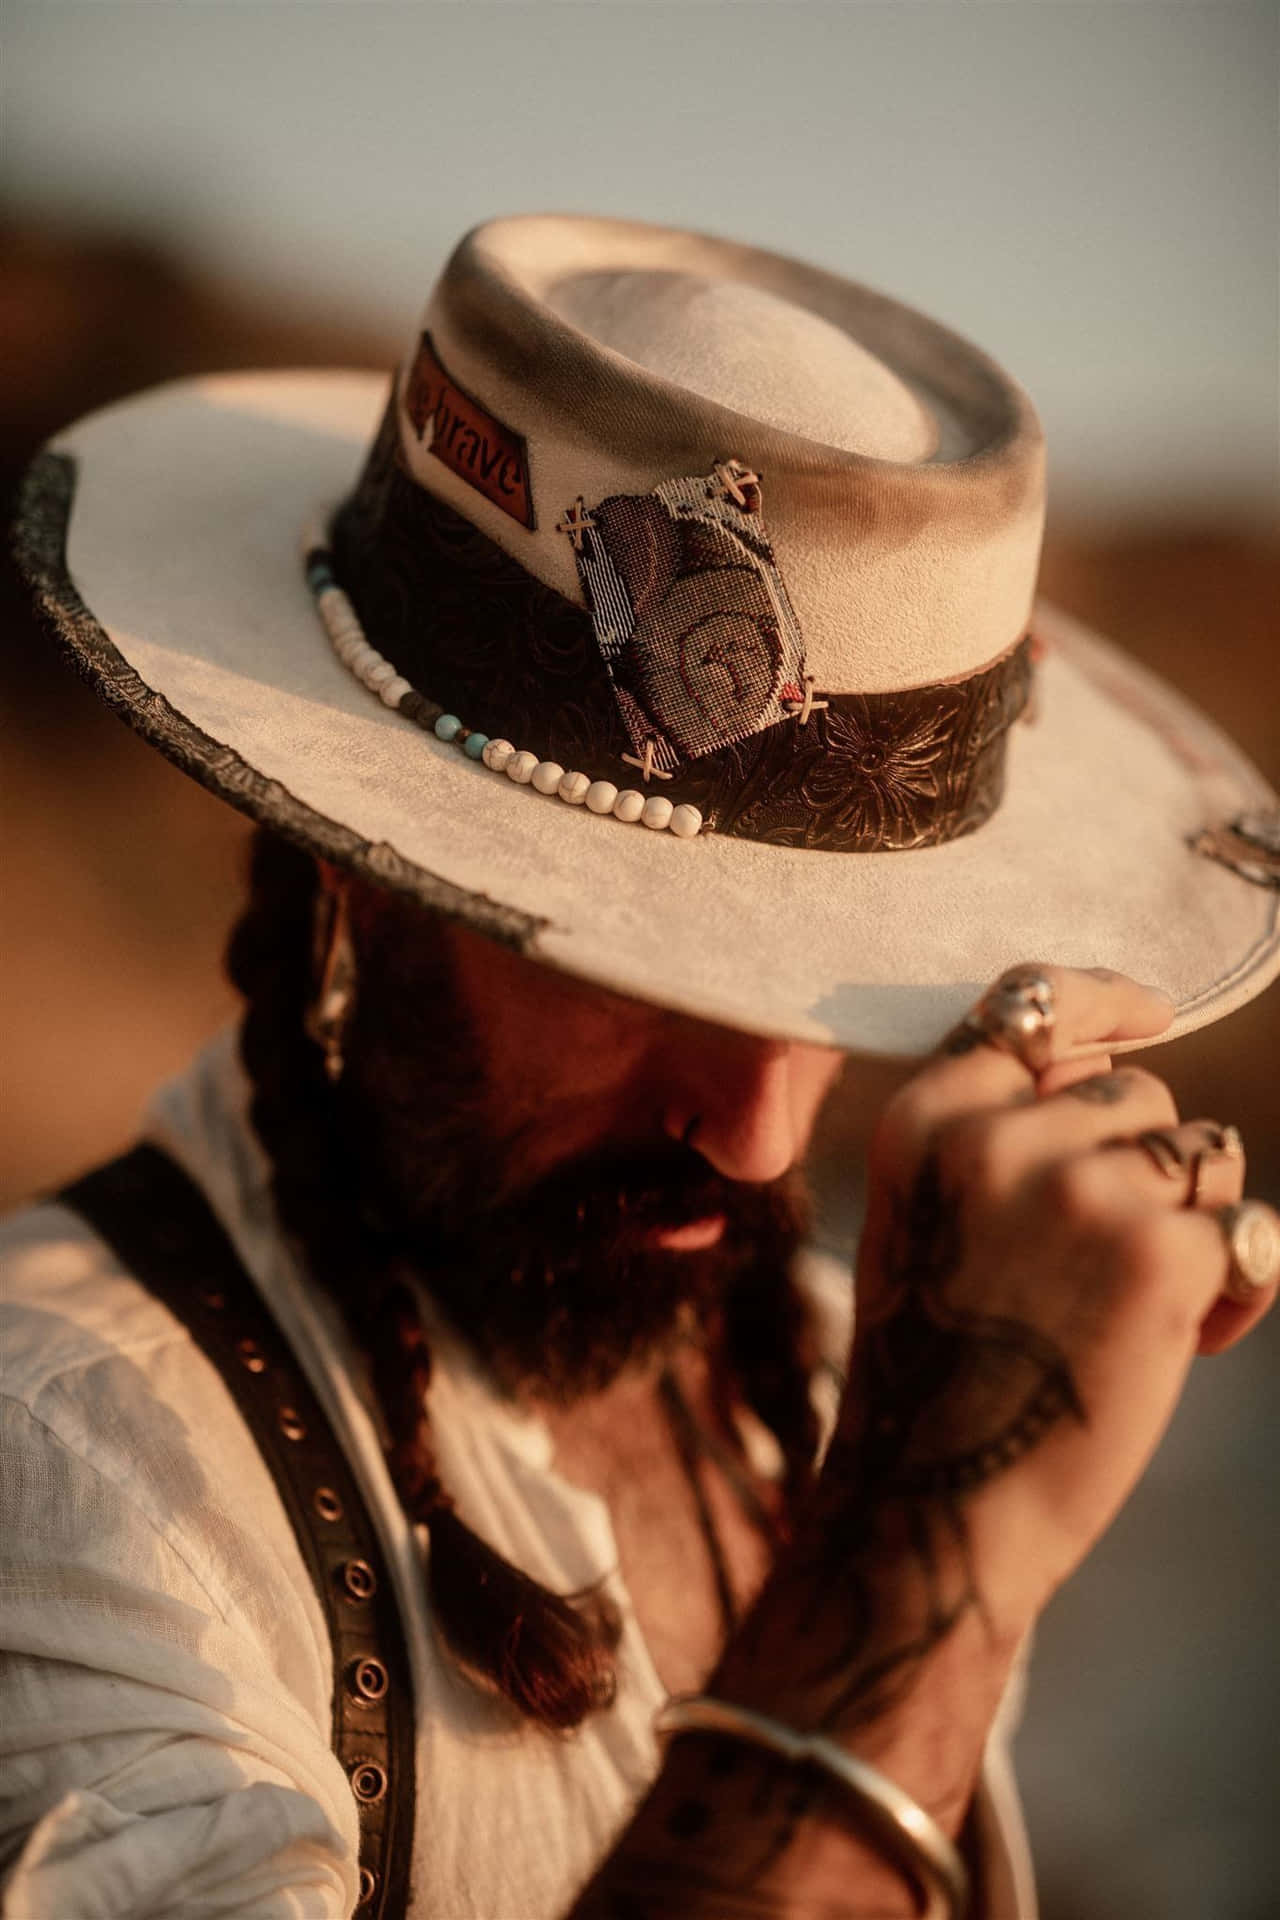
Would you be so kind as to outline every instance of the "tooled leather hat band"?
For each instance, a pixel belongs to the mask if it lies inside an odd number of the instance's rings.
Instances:
[[[416,482],[404,468],[394,395],[360,482],[332,527],[335,567],[370,640],[407,680],[491,735],[504,735],[594,779],[619,779],[643,739],[659,743],[652,758],[666,798],[698,807],[709,830],[779,845],[829,851],[890,851],[939,845],[972,831],[989,819],[1002,797],[1008,730],[1027,705],[1033,671],[1027,636],[978,672],[954,681],[883,693],[833,692],[806,683],[800,640],[758,516],[759,476],[737,488],[732,463],[717,468],[733,500],[705,508],[693,480],[601,503],[566,503],[565,531],[573,540],[589,608],[580,607],[533,577],[490,538]],[[735,703],[754,701],[755,730],[739,733]],[[632,624],[612,660],[607,648],[625,619]]]

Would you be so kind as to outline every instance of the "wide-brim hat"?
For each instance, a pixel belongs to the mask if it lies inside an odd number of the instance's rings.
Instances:
[[[351,372],[245,374],[174,383],[104,410],[64,432],[29,472],[18,527],[19,559],[80,668],[129,723],[214,793],[296,841],[575,975],[691,1015],[762,1033],[898,1055],[926,1051],[1005,965],[1028,958],[1117,968],[1166,988],[1182,1033],[1242,1005],[1280,971],[1276,796],[1233,744],[1168,686],[1033,597],[1043,517],[1043,447],[1031,403],[1002,369],[942,326],[854,283],[772,254],[684,232],[581,216],[492,221],[464,238],[443,272],[396,379]]]

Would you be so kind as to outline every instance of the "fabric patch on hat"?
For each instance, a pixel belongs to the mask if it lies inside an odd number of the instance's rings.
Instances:
[[[428,333],[424,332],[406,381],[403,405],[420,441],[457,476],[529,530],[535,527],[525,439],[501,422],[447,373]]]
[[[612,495],[589,509],[580,498],[557,525],[570,538],[596,636],[634,749],[659,774],[791,718],[804,695],[805,661],[801,629],[762,525],[760,478],[735,459],[718,463],[710,474],[666,481],[646,495]]]

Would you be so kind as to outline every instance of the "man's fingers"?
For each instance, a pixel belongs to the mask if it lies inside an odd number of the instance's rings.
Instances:
[[[1202,1323],[1197,1350],[1200,1355],[1207,1357],[1224,1352],[1244,1338],[1274,1305],[1277,1289],[1273,1286],[1260,1292],[1254,1301],[1246,1305],[1224,1296],[1217,1300]]]
[[[1211,1120],[1196,1120],[1173,1126],[1159,1124],[1103,1143],[1113,1171],[1140,1201],[1213,1211],[1242,1199],[1246,1166],[1243,1145],[1236,1130]]]
[[[1078,1054],[1070,1059],[1054,1063],[1037,1076],[1035,1091],[1037,1096],[1043,1098],[1054,1094],[1083,1080],[1107,1073],[1112,1069],[1112,1056],[1106,1052],[1091,1052],[1087,1054]]]
[[[1047,985],[1052,1005],[1053,1042],[1052,1056],[1056,1061],[1072,1057],[1082,1049],[1093,1052],[1118,1042],[1153,1038],[1164,1032],[1173,1017],[1174,1007],[1168,996],[1160,989],[1106,969],[1075,969],[1043,963],[1023,963],[1006,971],[988,992],[998,994],[1002,988]]]
[[[986,1188],[1010,1192],[1029,1174],[1079,1158],[1121,1137],[1127,1140],[1144,1133],[1177,1133],[1178,1117],[1171,1093],[1162,1081],[1142,1068],[1125,1067],[1072,1082],[1053,1096],[958,1118],[937,1130],[934,1145],[945,1161],[954,1158],[960,1178],[964,1178],[966,1158],[982,1163],[971,1168]],[[1137,1204],[1149,1205],[1152,1198],[1165,1199],[1164,1182],[1152,1179],[1152,1164],[1139,1151],[1123,1166]]]
[[[996,1044],[970,1020],[953,1031],[936,1054],[890,1102],[881,1131],[881,1143],[891,1162],[915,1161],[932,1133],[949,1119],[974,1110],[1004,1106],[1037,1090],[1037,1077],[1013,1053]],[[1154,1037],[1170,1024],[1173,1003],[1160,991],[1114,973],[1034,965],[1010,969],[1004,980],[1041,976],[1049,984],[1053,1009],[1052,1049],[1054,1060],[1086,1050],[1103,1056],[1109,1042]],[[1061,1083],[1051,1065],[1047,1070],[1046,1091]]]

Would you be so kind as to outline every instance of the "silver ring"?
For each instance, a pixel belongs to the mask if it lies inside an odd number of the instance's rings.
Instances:
[[[1217,1216],[1228,1249],[1229,1265],[1224,1290],[1228,1297],[1241,1304],[1251,1305],[1280,1278],[1280,1217],[1274,1209],[1262,1202],[1247,1200],[1218,1210]]]
[[[1032,1075],[1042,1073],[1052,1061],[1056,1014],[1054,990],[1051,980],[1038,969],[1024,968],[1005,975],[991,987],[965,1022],[995,1047],[1015,1057]]]

